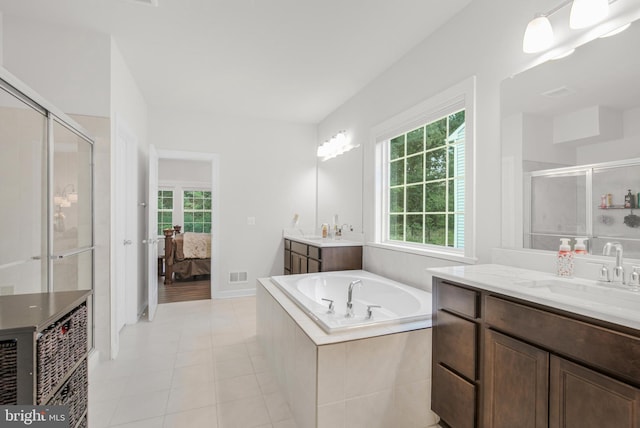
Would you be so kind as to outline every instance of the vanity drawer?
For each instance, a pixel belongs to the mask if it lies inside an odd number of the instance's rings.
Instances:
[[[291,243],[291,251],[302,255],[307,255],[307,251],[308,245],[293,241]]]
[[[321,260],[321,248],[313,246],[308,246],[308,256],[317,260]]]
[[[435,336],[436,358],[438,363],[441,363],[459,373],[472,381],[476,379],[477,324],[440,310],[436,315],[436,323],[437,327]]]
[[[473,428],[475,425],[476,411],[476,400],[475,395],[476,387],[462,378],[438,364],[434,365],[433,382],[438,393],[432,396],[432,410],[442,418],[449,426],[459,428]]]
[[[478,318],[479,313],[478,308],[478,292],[457,286],[444,282],[439,282],[437,289],[437,310],[441,309],[445,309],[474,319]]]
[[[626,379],[635,385],[640,385],[640,364],[630,363],[630,358],[637,358],[640,353],[640,338],[617,331],[578,320],[488,295],[485,299],[485,323],[490,327],[525,340],[587,364],[619,377]]]

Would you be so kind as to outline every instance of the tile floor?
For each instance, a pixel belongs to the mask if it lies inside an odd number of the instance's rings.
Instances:
[[[94,428],[114,427],[129,428],[196,428],[200,427],[215,428],[296,428],[289,409],[278,387],[274,376],[268,369],[263,353],[255,338],[255,297],[234,299],[193,301],[159,305],[155,320],[151,323],[144,321],[124,328],[120,337],[120,352],[117,360],[101,362],[89,375],[89,427]]]

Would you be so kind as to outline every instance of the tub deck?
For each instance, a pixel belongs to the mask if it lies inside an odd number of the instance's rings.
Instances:
[[[325,331],[313,320],[273,282],[268,278],[262,278],[257,280],[257,286],[261,287],[273,297],[303,331],[317,346],[344,342],[391,334],[411,331],[420,329],[431,328],[432,324],[431,318],[399,324],[373,324],[369,326],[350,329],[346,329],[329,333]]]

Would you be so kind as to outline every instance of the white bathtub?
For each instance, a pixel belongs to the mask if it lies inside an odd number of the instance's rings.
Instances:
[[[342,271],[297,275],[275,276],[270,279],[327,333],[353,328],[384,324],[395,324],[431,319],[431,293],[364,271],[357,271]],[[362,283],[353,287],[352,298],[354,317],[346,317],[348,289],[351,282],[360,279]],[[367,318],[367,305],[378,305],[382,308],[372,308],[372,318]],[[322,298],[334,301],[334,313],[329,313],[329,303]]]

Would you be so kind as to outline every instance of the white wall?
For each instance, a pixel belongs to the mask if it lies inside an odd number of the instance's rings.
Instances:
[[[300,227],[306,229],[314,226],[316,175],[315,145],[316,135],[315,126],[233,117],[225,117],[201,113],[151,107],[149,116],[150,139],[158,149],[192,151],[218,154],[220,163],[219,184],[220,195],[218,216],[220,228],[219,244],[219,272],[212,274],[214,297],[254,292],[256,278],[283,273],[282,229],[291,226],[294,213],[300,214]],[[248,282],[234,285],[228,283],[228,273],[238,271],[248,271]],[[255,225],[248,225],[248,217],[255,217]]]
[[[531,2],[516,2],[509,0],[475,0],[448,23],[424,41],[355,96],[322,121],[318,128],[318,144],[344,128],[361,145],[371,144],[371,128],[471,76],[476,75],[476,158],[475,163],[476,251],[478,262],[490,262],[491,248],[500,246],[501,220],[500,214],[501,200],[500,86],[502,80],[530,66],[537,61],[536,57],[522,53],[522,38],[527,22],[544,6]],[[405,282],[414,283],[422,281],[424,267],[451,264],[450,262],[370,247],[365,250],[365,268]],[[363,228],[368,240],[374,236],[374,161],[368,149],[364,151],[364,179]],[[350,199],[351,191],[335,195],[319,194],[319,211],[326,204],[345,206],[347,211],[357,212],[358,200]],[[579,38],[578,32],[559,31],[558,41],[565,37]],[[359,160],[355,158],[349,168],[357,171]],[[362,185],[355,180],[344,185],[357,187]]]
[[[182,183],[196,183],[210,187],[211,183],[211,162],[170,159],[164,159],[160,158],[158,164],[158,178],[160,186],[179,182]]]
[[[4,67],[58,108],[65,113],[109,117],[109,87],[110,59],[109,55],[110,39],[107,35],[27,20],[15,16],[3,14],[3,45]]]
[[[623,112],[623,134],[622,138],[611,141],[581,146],[576,148],[577,164],[588,164],[640,157],[640,144],[638,144],[640,137],[640,108],[634,108]]]
[[[319,124],[319,142],[338,129],[346,129],[362,146],[371,144],[370,133],[373,127],[473,75],[477,75],[476,92],[476,184],[475,193],[477,220],[476,229],[477,256],[481,262],[490,261],[490,249],[500,245],[500,200],[500,149],[499,90],[501,80],[514,72],[525,59],[521,46],[524,27],[534,12],[518,2],[503,0],[476,0],[444,26],[423,42],[358,94]],[[365,251],[364,268],[400,280],[418,285],[424,281],[424,267],[451,264],[451,262],[369,247]],[[374,236],[374,160],[365,149],[364,164],[364,231],[368,240]],[[342,198],[341,204],[350,206],[361,202]],[[326,195],[319,194],[319,206],[323,206]],[[485,25],[499,17],[500,25]]]

